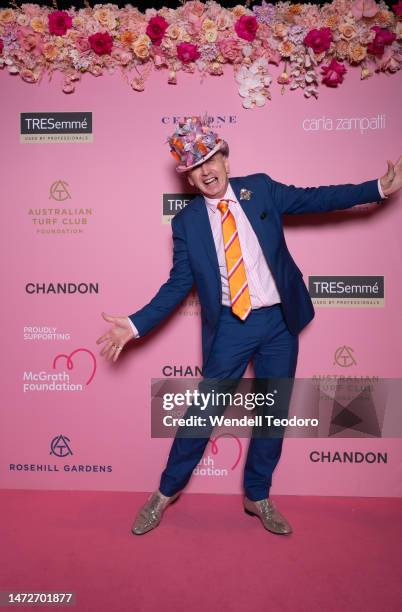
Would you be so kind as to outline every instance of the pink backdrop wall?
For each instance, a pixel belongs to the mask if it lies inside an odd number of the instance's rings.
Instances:
[[[401,152],[401,117],[399,109],[402,75],[378,76],[360,83],[358,71],[350,71],[338,91],[322,87],[319,100],[305,100],[299,92],[280,95],[279,87],[273,87],[273,98],[263,109],[243,110],[230,70],[224,77],[209,77],[201,85],[197,76],[181,75],[177,87],[166,84],[166,74],[152,74],[143,93],[132,92],[119,76],[85,77],[72,96],[60,92],[60,74],[37,87],[0,73],[2,95],[1,132],[1,169],[3,292],[3,385],[1,419],[1,488],[148,490],[156,488],[172,440],[150,439],[150,379],[163,377],[163,366],[200,366],[200,320],[191,298],[151,336],[126,348],[117,364],[103,361],[95,341],[108,328],[99,313],[131,314],[148,301],[167,277],[171,266],[171,228],[162,222],[162,193],[182,193],[183,186],[174,172],[165,139],[173,130],[172,117],[205,112],[226,118],[227,123],[219,128],[231,145],[230,164],[232,177],[262,171],[278,180],[302,186],[364,181],[384,174],[387,159],[396,160]],[[344,345],[352,347],[356,361],[345,373],[354,376],[401,377],[402,364],[401,296],[400,281],[402,208],[400,195],[377,210],[350,211],[346,216],[322,215],[316,224],[302,218],[286,227],[287,243],[307,282],[310,275],[380,275],[385,277],[385,303],[383,307],[337,308],[316,307],[316,318],[301,334],[297,377],[345,374],[334,361],[335,349]],[[273,483],[273,494],[300,494],[402,496],[402,447],[400,439],[287,439]],[[19,144],[20,113],[35,111],[89,111],[93,112],[93,143]],[[243,460],[232,470],[239,449],[232,439],[220,439],[217,453],[208,445],[203,465],[215,475],[195,474],[187,491],[225,493],[240,492]],[[62,235],[38,233],[28,210],[58,206],[93,209],[85,225],[77,225],[83,232]],[[24,391],[24,373],[66,371],[73,384],[82,384],[82,391]],[[99,282],[99,294],[29,295],[24,291],[27,282]],[[387,464],[311,462],[310,450],[342,451],[387,452]],[[368,130],[305,130],[315,118],[336,118],[371,117],[385,115],[382,127]],[[55,328],[56,339],[24,340],[24,329],[32,327]],[[58,180],[66,182],[71,199],[59,204],[49,198],[50,187]],[[70,452],[63,458],[51,452],[51,441],[61,435],[68,437]],[[10,469],[9,465],[50,466],[48,471]],[[78,350],[69,371],[65,357],[55,358]],[[85,466],[110,466],[104,473]],[[84,466],[82,471],[73,471],[71,466]],[[243,452],[249,441],[242,439]]]

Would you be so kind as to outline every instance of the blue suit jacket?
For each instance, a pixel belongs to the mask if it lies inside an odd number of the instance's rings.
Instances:
[[[381,199],[376,179],[357,184],[334,185],[302,188],[283,184],[261,172],[243,177],[230,178],[230,183],[256,234],[277,286],[286,323],[291,333],[297,335],[314,317],[314,308],[300,271],[287,248],[282,225],[282,215],[321,212],[348,208],[356,204],[373,202]],[[170,314],[189,292],[195,282],[201,306],[203,365],[207,361],[218,322],[221,306],[221,283],[217,255],[204,197],[198,194],[186,207],[176,214],[171,223],[174,243],[173,262],[169,277],[150,302],[129,317],[137,328],[140,336],[144,336]],[[250,199],[239,199],[242,187],[252,192]]]

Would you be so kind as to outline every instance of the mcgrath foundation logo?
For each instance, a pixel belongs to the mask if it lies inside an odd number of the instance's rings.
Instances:
[[[313,304],[317,306],[330,307],[382,307],[385,305],[384,286],[384,276],[309,276],[309,291]]]
[[[243,449],[241,440],[236,436],[227,433],[219,435],[214,438],[210,438],[209,442],[211,451],[211,454],[206,454],[193,471],[193,474],[197,476],[218,477],[227,477],[230,473],[236,469],[240,462],[242,455]],[[210,455],[218,455],[219,451],[218,440],[224,437],[227,437],[232,439],[234,443],[233,448],[233,458],[231,452],[230,455],[229,464],[218,465],[215,459]],[[232,450],[232,445],[230,445],[229,452]]]
[[[49,144],[54,142],[61,143],[69,143],[67,142],[82,143],[93,142],[92,121],[92,112],[29,112],[20,114],[20,143],[26,144],[33,143]]]
[[[24,370],[22,377],[22,389],[23,393],[30,393],[34,392],[51,393],[68,392],[72,393],[83,392],[94,379],[97,367],[96,357],[90,349],[83,348],[79,348],[68,354],[60,353],[53,358],[51,371],[44,369],[37,371]],[[71,375],[68,371],[74,371]]]
[[[51,206],[47,205],[28,208],[28,217],[36,234],[45,235],[74,235],[81,234],[87,229],[94,214],[94,210],[92,207],[74,206],[63,204],[68,200],[73,200],[71,190],[68,182],[61,179],[56,179],[50,186],[48,199],[55,202],[57,206]]]

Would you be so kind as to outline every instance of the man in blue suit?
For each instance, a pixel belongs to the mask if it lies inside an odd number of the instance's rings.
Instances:
[[[144,336],[166,318],[186,296],[195,283],[201,306],[202,338],[202,377],[217,380],[239,380],[251,359],[257,379],[293,378],[296,370],[299,332],[314,318],[314,308],[300,271],[290,254],[285,241],[282,224],[283,214],[320,213],[379,200],[399,189],[402,183],[402,158],[394,165],[388,161],[388,171],[381,179],[369,180],[363,183],[301,188],[280,183],[263,172],[229,179],[229,146],[209,127],[205,118],[186,117],[168,141],[173,155],[178,162],[175,170],[186,174],[189,184],[200,193],[172,219],[173,246],[173,263],[169,277],[149,303],[128,317],[102,316],[113,325],[97,342],[106,342],[101,354],[116,361],[123,347],[130,339]],[[246,512],[257,516],[265,528],[276,534],[290,534],[292,529],[288,521],[277,509],[269,495],[273,472],[280,459],[283,437],[252,437],[250,441],[244,469],[244,508]],[[175,436],[165,469],[161,476],[159,489],[153,492],[139,511],[131,531],[137,535],[145,533],[159,525],[166,507],[178,498],[203,454],[209,438],[189,438]]]

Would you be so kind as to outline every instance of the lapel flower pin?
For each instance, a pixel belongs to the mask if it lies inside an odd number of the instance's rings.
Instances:
[[[250,198],[253,192],[249,190],[242,188],[240,191],[240,198],[241,200],[245,199],[246,200],[250,200]]]

